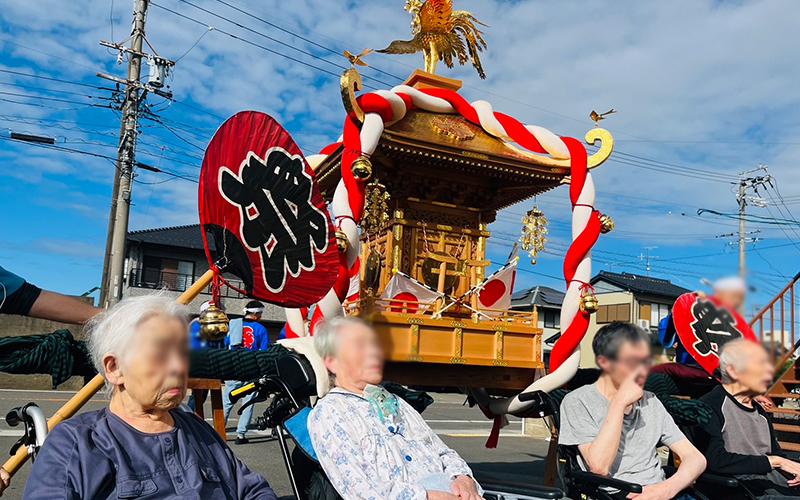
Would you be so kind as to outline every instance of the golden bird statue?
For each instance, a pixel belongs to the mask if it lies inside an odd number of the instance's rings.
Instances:
[[[413,39],[407,41],[397,40],[378,52],[390,54],[408,54],[423,51],[426,72],[434,74],[437,62],[441,59],[449,68],[453,68],[455,57],[462,66],[470,60],[482,79],[486,78],[478,54],[486,48],[486,44],[482,37],[482,33],[475,25],[488,26],[476,19],[471,13],[464,11],[453,11],[453,0],[407,0],[405,10],[413,15],[412,28]]]
[[[616,110],[612,108],[612,109],[604,113],[599,114],[594,110],[592,110],[589,116],[595,123],[597,128],[598,126],[599,128],[599,121],[605,119],[607,115],[611,114],[616,113]]]

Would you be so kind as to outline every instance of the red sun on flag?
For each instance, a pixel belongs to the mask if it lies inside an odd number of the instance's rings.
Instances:
[[[391,311],[397,313],[403,312],[403,302],[414,302],[414,304],[407,304],[406,311],[407,313],[412,314],[416,313],[418,309],[416,302],[419,300],[413,293],[407,292],[402,292],[395,296],[392,300],[392,304]]]

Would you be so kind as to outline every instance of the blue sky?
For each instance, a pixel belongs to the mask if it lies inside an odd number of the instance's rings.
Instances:
[[[488,78],[483,82],[471,68],[439,69],[442,75],[464,80],[464,97],[490,101],[495,109],[561,134],[581,138],[592,125],[587,113],[615,108],[619,112],[604,122],[617,141],[615,158],[596,170],[597,208],[615,218],[617,230],[601,238],[594,254],[594,271],[645,273],[641,248],[654,246],[651,273],[691,289],[699,287],[699,280],[737,272],[738,254],[719,235],[736,231],[736,220],[696,212],[703,208],[731,214],[737,208],[730,184],[739,172],[766,163],[779,188],[759,193],[771,204],[766,208],[749,207],[755,215],[792,219],[800,209],[800,116],[797,112],[800,50],[799,13],[791,1],[556,2],[456,0],[457,8],[469,10],[486,23],[487,52],[482,57]],[[172,131],[151,120],[143,120],[138,160],[196,178],[205,145],[224,118],[242,109],[262,110],[280,119],[306,154],[313,154],[339,136],[343,112],[337,89],[343,51],[385,47],[393,39],[408,39],[410,18],[402,9],[405,1],[289,2],[230,0],[158,0],[150,9],[146,36],[160,54],[178,61],[170,86],[181,105],[153,97],[148,102]],[[125,69],[98,41],[123,41],[130,32],[132,1],[43,1],[6,3],[0,14],[0,137],[8,137],[9,130],[57,137],[57,146],[114,157],[120,118],[109,108],[112,85],[95,76],[98,71],[123,77]],[[0,140],[0,263],[41,286],[71,294],[81,293],[99,284],[114,166],[105,159]],[[751,283],[757,290],[750,304],[764,304],[799,270],[800,227],[752,223],[762,241],[747,248]],[[134,186],[131,230],[198,222],[196,184],[141,171]],[[561,288],[561,261],[570,238],[568,192],[562,187],[536,199],[550,221],[550,244],[535,267],[523,257],[518,288],[540,284]],[[372,54],[363,73],[366,85],[390,89],[423,63],[420,55],[394,57]],[[490,257],[500,263],[520,233],[519,217],[533,205],[532,199],[501,213],[491,228]],[[83,85],[26,77],[9,71],[54,78]],[[239,7],[272,24],[242,14],[229,6]],[[196,20],[189,20],[156,6],[162,6]],[[253,43],[233,39],[222,30]]]

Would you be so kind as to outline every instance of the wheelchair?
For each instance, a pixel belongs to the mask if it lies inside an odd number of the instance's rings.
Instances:
[[[313,400],[317,395],[315,372],[305,357],[296,353],[291,353],[282,356],[276,360],[276,374],[262,377],[231,393],[231,401],[235,402],[254,391],[258,395],[247,404],[271,400],[263,415],[257,418],[256,425],[261,430],[271,429],[278,441],[294,495],[298,500],[336,500],[340,498],[322,470],[311,442],[307,424]],[[522,500],[559,499],[564,496],[560,489],[536,485],[488,481],[476,478],[485,491],[485,500]],[[294,441],[294,449],[290,451],[289,440]]]
[[[557,448],[558,458],[558,475],[567,496],[572,499],[621,500],[631,493],[642,493],[642,485],[595,474],[587,471],[582,462],[578,447],[558,444]],[[733,477],[704,473],[697,479],[694,486],[683,491],[677,497],[688,494],[698,500],[705,500],[741,498],[745,500],[755,499],[750,492]],[[528,415],[552,419],[551,431],[554,439],[558,439],[557,431],[560,427],[560,417],[558,404],[549,394],[539,391],[521,394],[520,401],[534,401]],[[668,478],[677,471],[676,467],[669,465],[663,468]],[[612,494],[608,489],[619,490]],[[670,463],[674,462],[674,457],[670,456]],[[730,496],[734,494],[742,496]]]

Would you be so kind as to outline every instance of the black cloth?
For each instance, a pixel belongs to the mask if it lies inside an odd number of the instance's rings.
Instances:
[[[6,296],[0,307],[0,313],[4,314],[19,315],[25,316],[29,315],[31,309],[36,301],[39,297],[42,291],[41,289],[27,282],[25,282],[14,292]]]
[[[696,431],[695,444],[707,458],[707,470],[712,473],[733,475],[742,474],[769,474],[772,469],[767,455],[784,456],[777,441],[771,418],[759,404],[754,403],[752,409],[743,406],[721,386],[718,386],[700,399],[712,409],[712,415],[709,422]],[[771,444],[771,448],[767,454],[761,455],[747,455],[728,451],[723,433],[726,424],[723,409],[726,400],[733,402],[745,411],[757,411],[764,419],[765,423],[768,427]],[[738,436],[739,439],[748,439],[748,436]]]

